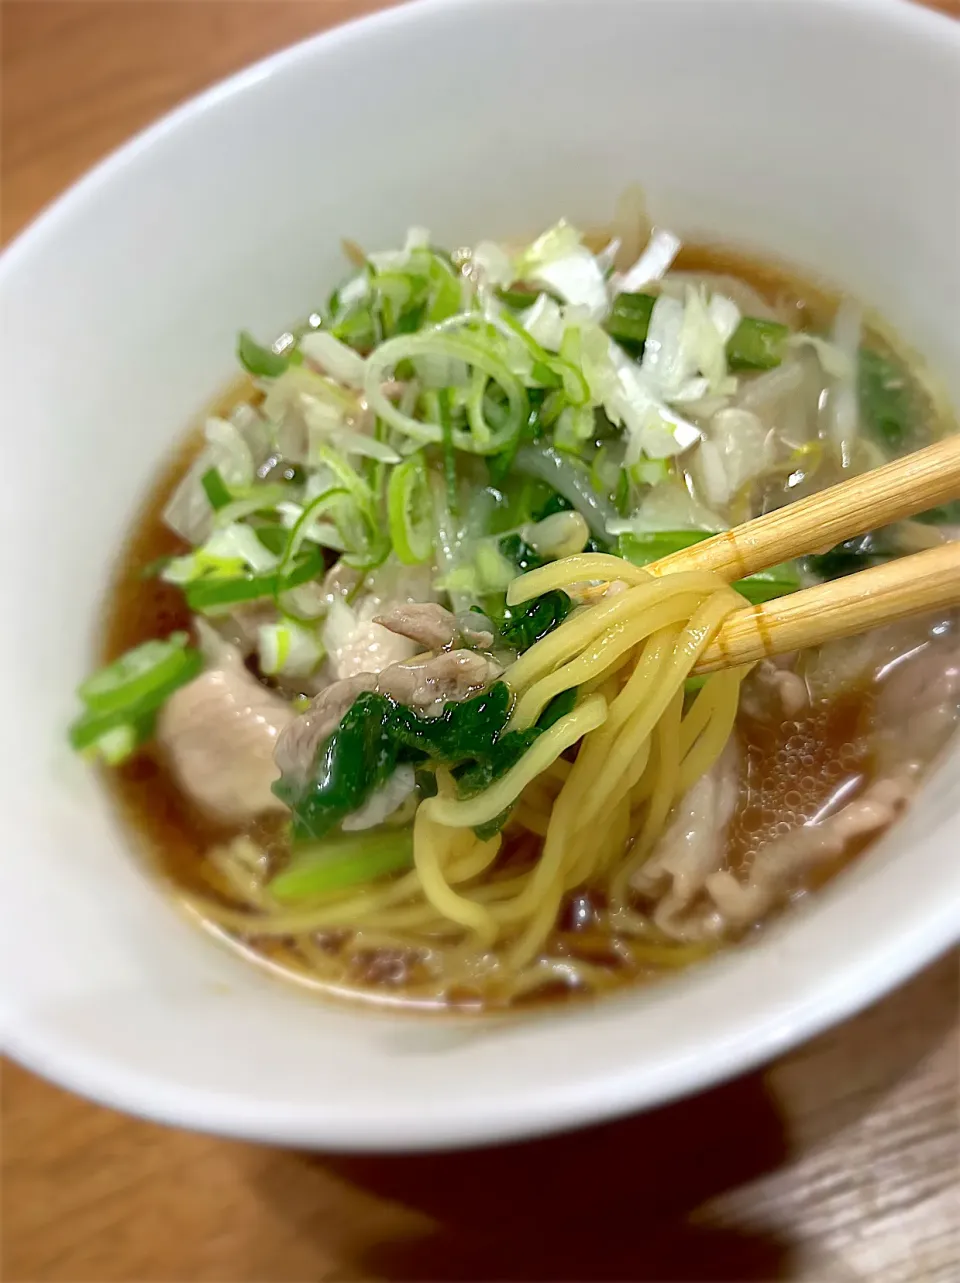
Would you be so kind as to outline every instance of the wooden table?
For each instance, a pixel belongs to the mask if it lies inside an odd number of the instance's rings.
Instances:
[[[98,1108],[8,1065],[3,1076],[2,1277],[12,1283],[64,1280],[70,1283],[301,1280],[802,1280],[808,1283],[943,1283],[960,1278],[958,959],[952,955],[861,1016],[761,1072],[656,1113],[548,1141],[469,1155],[372,1158],[322,1157],[248,1146],[160,1128]],[[9,1],[3,5],[3,235],[9,237],[94,160],[178,100],[255,57],[368,7],[363,0],[240,0]],[[960,0],[945,0],[940,6],[960,14]]]

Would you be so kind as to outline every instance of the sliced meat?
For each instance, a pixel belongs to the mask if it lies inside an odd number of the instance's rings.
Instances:
[[[374,616],[379,615],[384,605],[378,598],[367,595],[357,599],[353,606],[349,605],[341,598],[335,598],[330,603],[322,637],[328,654],[327,668],[329,676],[337,681],[370,672],[379,672],[389,665],[413,657],[418,647],[406,637],[400,637],[375,621]]]
[[[281,732],[293,723],[296,716],[288,704],[257,681],[247,670],[237,648],[222,644],[215,663],[192,682],[175,692],[163,707],[158,718],[157,737],[184,792],[209,814],[228,822],[242,822],[270,809],[285,809],[269,787],[279,774],[273,753]]]
[[[739,787],[739,755],[732,736],[724,751],[711,770],[699,779],[677,804],[672,818],[649,858],[631,878],[632,889],[654,904],[652,915],[656,924],[668,934],[685,938],[682,916],[700,893],[708,877],[723,866],[728,826],[736,805]]]
[[[458,617],[461,640],[472,649],[488,650],[494,645],[494,635],[492,625],[486,616],[479,614],[475,611],[468,611]]]
[[[499,676],[503,669],[491,658],[470,650],[452,650],[430,657],[421,657],[407,662],[390,665],[379,676],[378,689],[384,694],[426,716],[438,715],[446,702],[459,702],[482,690]]]
[[[457,618],[453,613],[438,603],[411,603],[394,605],[390,610],[374,617],[374,622],[399,635],[418,643],[426,650],[441,650],[454,645],[460,636],[460,629]]]
[[[483,689],[500,675],[501,668],[494,660],[471,651],[455,650],[435,656],[422,656],[408,663],[391,665],[380,674],[364,673],[333,683],[315,697],[306,711],[291,722],[281,735],[276,746],[275,759],[278,770],[286,777],[303,781],[309,778],[320,747],[338,725],[344,715],[362,691],[376,690],[426,716],[439,715],[445,703],[461,701]]]
[[[377,674],[363,673],[356,676],[335,682],[319,693],[305,712],[293,718],[278,739],[274,752],[274,758],[278,774],[294,779],[305,780],[309,777],[320,744],[330,736],[361,692],[377,689]]]
[[[743,692],[743,706],[750,715],[758,720],[771,720],[779,722],[784,716],[788,721],[794,718],[809,704],[809,694],[803,677],[780,659],[761,661],[748,679]]]
[[[726,930],[742,930],[754,924],[776,904],[788,898],[804,874],[841,856],[850,843],[875,835],[888,827],[901,812],[914,791],[914,783],[905,775],[878,780],[868,787],[862,795],[819,824],[803,826],[770,843],[759,852],[745,881],[741,882],[729,871],[715,872],[706,879],[705,888]]]
[[[923,644],[914,653],[894,662],[883,677],[877,704],[877,721],[879,728],[877,755],[880,770],[891,771],[902,765],[927,763],[940,752],[960,718],[960,646],[955,636],[948,634]]]

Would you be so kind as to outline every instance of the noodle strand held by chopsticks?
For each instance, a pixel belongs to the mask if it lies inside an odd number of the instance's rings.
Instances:
[[[414,869],[402,876],[292,910],[253,902],[248,914],[216,904],[198,905],[207,917],[235,932],[303,938],[329,928],[386,934],[420,958],[439,940],[455,942],[458,977],[489,973],[493,954],[505,1000],[536,986],[555,967],[598,969],[583,961],[548,958],[549,943],[565,896],[579,886],[605,886],[613,922],[622,922],[632,938],[647,931],[645,920],[628,906],[630,877],[653,849],[678,798],[717,760],[732,730],[744,669],[712,674],[689,704],[684,684],[700,653],[740,599],[718,576],[704,571],[656,577],[607,554],[583,554],[537,569],[510,585],[511,604],[588,579],[628,586],[572,613],[558,628],[528,649],[503,677],[516,697],[508,730],[531,728],[555,695],[575,688],[580,696],[574,708],[539,735],[511,768],[476,796],[459,799],[452,775],[440,769],[437,795],[420,803],[414,822]],[[527,861],[500,868],[501,836],[483,839],[474,831],[506,815],[511,833],[534,845]],[[670,966],[672,945],[650,944],[650,962],[661,954]]]

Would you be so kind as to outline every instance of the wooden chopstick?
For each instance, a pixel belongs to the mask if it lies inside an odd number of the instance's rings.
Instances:
[[[650,564],[646,569],[657,575],[677,571],[712,570],[730,582],[811,552],[823,551],[847,539],[923,511],[960,495],[960,435],[954,435],[919,451],[731,529]]]
[[[952,542],[755,606],[747,606],[729,615],[701,656],[692,672],[701,674],[837,640],[915,614],[960,605],[960,542]]]

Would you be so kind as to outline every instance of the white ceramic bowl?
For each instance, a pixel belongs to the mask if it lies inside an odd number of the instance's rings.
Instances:
[[[111,1105],[175,1124],[275,1142],[358,1149],[446,1146],[536,1133],[652,1105],[750,1067],[862,1006],[932,958],[959,934],[960,743],[902,824],[808,908],[768,932],[760,944],[660,986],[509,1022],[424,1020],[327,1005],[250,967],[182,919],[131,857],[94,781],[63,745],[75,686],[87,666],[108,565],[145,489],[186,422],[230,374],[237,327],[268,335],[318,302],[338,277],[341,234],[372,246],[395,244],[409,223],[427,223],[442,244],[535,229],[562,214],[589,224],[606,218],[625,183],[641,180],[661,221],[787,256],[877,304],[960,390],[958,226],[960,222],[960,27],[896,0],[564,0],[553,3],[461,0],[404,7],[297,46],[216,87],[134,140],[59,200],[3,257],[0,383],[4,391],[2,704],[3,756],[2,1018],[7,1049],[34,1070]]]

